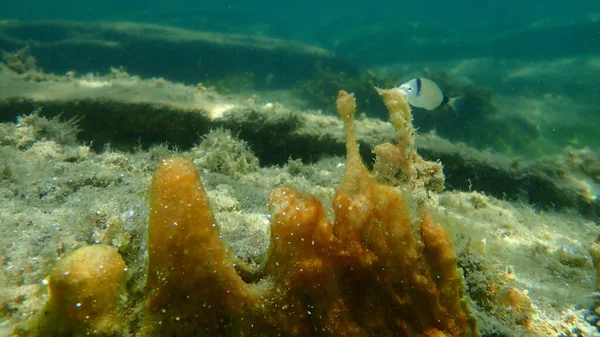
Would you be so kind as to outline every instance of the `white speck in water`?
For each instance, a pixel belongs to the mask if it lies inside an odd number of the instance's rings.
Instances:
[[[177,222],[173,222],[173,226],[178,226],[178,223]]]
[[[79,308],[83,305],[80,303],[76,303],[75,307],[78,308]]]
[[[166,310],[165,309],[161,309],[161,313],[164,314],[166,313]]]

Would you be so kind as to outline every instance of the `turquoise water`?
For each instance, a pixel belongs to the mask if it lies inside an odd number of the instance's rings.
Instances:
[[[49,57],[32,48],[32,53],[45,71],[62,74],[70,70],[104,72],[110,66],[122,66],[131,73],[144,77],[161,76],[171,80],[194,84],[200,81],[218,86],[228,92],[276,90],[293,90],[306,102],[300,108],[315,108],[331,112],[331,99],[339,89],[354,91],[369,73],[375,74],[374,84],[382,86],[398,85],[414,77],[428,77],[442,82],[439,86],[450,96],[477,96],[475,100],[465,100],[457,113],[441,109],[441,114],[417,110],[415,120],[422,131],[433,131],[453,141],[464,141],[479,149],[488,149],[512,155],[539,156],[568,146],[597,148],[600,144],[596,123],[589,122],[598,116],[600,96],[600,7],[595,0],[586,0],[573,3],[561,1],[433,2],[373,1],[335,2],[304,1],[295,3],[276,1],[180,2],[150,1],[44,2],[32,1],[4,2],[0,7],[0,19],[33,22],[48,20],[83,22],[125,22],[146,23],[197,31],[275,38],[315,46],[334,52],[340,63],[339,67],[327,65],[315,73],[314,66],[281,57],[281,63],[267,70],[250,58],[241,66],[238,59],[218,56],[234,67],[245,83],[236,85],[236,80],[222,81],[223,73],[214,70],[222,66],[191,57],[176,65],[158,60],[142,69],[138,57],[144,58],[149,49],[129,49],[127,53],[101,63],[102,55],[88,62],[74,54],[54,54]],[[386,118],[381,103],[367,98],[358,105],[368,116]],[[28,40],[53,41],[55,30],[49,28],[45,35],[42,28],[33,39],[26,32],[19,32],[26,44]],[[21,45],[0,38],[0,49],[13,51]],[[147,46],[160,54],[164,45]],[[191,75],[187,78],[176,73],[175,66],[179,71]],[[317,97],[311,92],[322,92],[324,97]]]
[[[533,26],[561,26],[566,27],[598,21],[600,6],[595,0],[581,0],[574,3],[561,1],[494,1],[490,2],[452,1],[421,2],[417,1],[364,1],[334,2],[310,1],[295,2],[267,1],[206,1],[202,2],[188,1],[167,2],[163,1],[61,1],[43,2],[30,1],[6,2],[1,5],[0,18],[24,20],[121,20],[162,24],[194,29],[241,33],[261,33],[276,37],[299,40],[310,43],[320,43],[325,47],[334,47],[326,43],[346,29],[370,30],[375,26],[386,26],[400,34],[405,30],[412,31],[415,25],[420,26],[419,33],[441,41],[448,38],[460,36],[466,40],[475,39],[482,42],[490,38]],[[512,46],[514,50],[533,49],[526,46]],[[557,44],[562,36],[556,36]],[[383,49],[376,53],[386,53]]]

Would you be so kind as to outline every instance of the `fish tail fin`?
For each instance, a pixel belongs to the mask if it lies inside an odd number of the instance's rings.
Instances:
[[[449,98],[446,104],[447,105],[453,110],[456,112],[458,112],[457,105],[463,97],[463,95],[455,97],[453,97]]]

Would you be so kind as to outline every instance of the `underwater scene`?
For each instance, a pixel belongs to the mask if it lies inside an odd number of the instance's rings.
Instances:
[[[351,1],[345,2],[227,1],[22,1],[0,3],[0,336],[232,336],[566,337],[600,336],[600,6],[597,0],[561,1]]]

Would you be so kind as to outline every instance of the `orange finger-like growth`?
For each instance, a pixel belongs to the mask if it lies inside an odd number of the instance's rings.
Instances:
[[[235,271],[229,259],[230,253],[219,237],[219,230],[196,168],[189,160],[180,157],[163,160],[153,176],[150,194],[150,202],[148,234],[148,277],[147,286],[150,293],[148,305],[149,316],[146,323],[153,334],[160,335],[193,336],[202,333],[208,335],[223,335],[243,317],[239,314],[253,301],[253,295]]]

